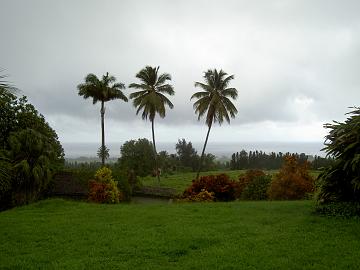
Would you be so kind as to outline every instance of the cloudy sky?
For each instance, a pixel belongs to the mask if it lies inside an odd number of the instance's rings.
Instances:
[[[235,103],[239,113],[230,125],[214,126],[210,138],[211,142],[268,141],[301,142],[323,141],[326,132],[321,125],[334,119],[343,120],[349,106],[360,105],[360,1],[302,0],[226,1],[193,0],[171,1],[164,0],[100,1],[0,0],[0,23],[1,27],[0,66],[10,75],[9,80],[21,90],[45,117],[58,134],[61,142],[100,142],[100,104],[93,106],[91,101],[78,96],[76,87],[89,72],[100,76],[108,71],[126,85],[136,81],[135,74],[146,65],[160,66],[160,71],[171,73],[176,94],[172,98],[175,108],[168,111],[165,119],[156,119],[156,134],[158,142],[174,142],[183,137],[194,142],[202,142],[207,132],[203,121],[198,122],[189,97],[195,92],[194,81],[201,81],[204,71],[210,68],[218,68],[235,75],[232,86],[238,89],[239,96]],[[106,138],[108,142],[122,142],[134,138],[144,137],[151,138],[151,125],[135,115],[135,110],[130,102],[113,101],[106,104]],[[131,90],[126,88],[125,94],[129,94]]]

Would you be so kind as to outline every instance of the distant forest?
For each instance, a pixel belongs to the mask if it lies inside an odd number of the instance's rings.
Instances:
[[[288,155],[294,156],[300,162],[309,161],[312,169],[319,169],[327,166],[333,163],[333,158],[329,157],[325,158],[318,156],[313,157],[309,156],[304,153],[299,154],[297,153],[287,153],[283,154],[282,152],[277,153],[273,152],[267,154],[267,153],[260,151],[250,151],[249,153],[244,150],[232,154],[230,162],[230,170],[251,169],[279,169],[282,165],[284,157]]]

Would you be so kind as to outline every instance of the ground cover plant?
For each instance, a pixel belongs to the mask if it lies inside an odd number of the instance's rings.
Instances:
[[[358,251],[360,247],[360,223],[355,219],[327,218],[311,214],[313,206],[311,201],[273,202],[255,202],[156,204],[127,204],[105,205],[54,199],[39,202],[0,213],[0,269],[194,269],[357,269],[360,262]]]

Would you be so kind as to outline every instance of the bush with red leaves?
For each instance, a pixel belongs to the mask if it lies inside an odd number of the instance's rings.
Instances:
[[[202,176],[197,180],[193,180],[192,185],[185,190],[183,194],[184,198],[196,196],[201,192],[207,191],[208,192],[213,193],[216,201],[230,201],[235,200],[235,193],[237,185],[234,181],[230,180],[229,176],[225,174],[221,174],[217,175]]]

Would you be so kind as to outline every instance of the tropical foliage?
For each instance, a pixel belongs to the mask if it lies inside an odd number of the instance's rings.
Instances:
[[[112,76],[107,73],[103,76],[101,80],[95,75],[90,73],[85,78],[85,83],[79,84],[77,88],[78,88],[78,94],[85,99],[92,98],[94,104],[100,101],[101,105],[101,111],[100,109],[101,119],[102,142],[98,151],[98,155],[101,159],[103,167],[105,163],[105,159],[109,157],[108,151],[105,145],[105,131],[104,122],[105,108],[104,103],[116,99],[120,99],[127,102],[128,100],[121,90],[125,89],[125,85],[122,83],[116,83],[116,77]]]
[[[230,99],[236,99],[238,94],[235,88],[228,87],[232,79],[234,79],[234,75],[226,76],[229,75],[222,70],[218,72],[215,68],[214,70],[209,70],[204,73],[204,79],[205,83],[199,82],[195,82],[195,87],[200,87],[202,91],[194,93],[191,98],[196,100],[193,106],[197,115],[198,113],[198,120],[205,115],[206,119],[205,121],[208,127],[208,130],[205,141],[201,156],[197,176],[197,180],[199,176],[210,131],[213,123],[217,122],[221,125],[225,119],[230,124],[230,118],[234,118],[237,113],[237,109]]]
[[[110,204],[118,203],[123,200],[124,196],[117,186],[117,182],[113,178],[111,169],[106,167],[102,167],[96,171],[95,176],[95,180],[89,180],[89,195],[88,197],[89,201],[100,203],[112,203]]]
[[[220,174],[216,175],[201,176],[199,179],[193,180],[192,185],[185,190],[182,197],[191,199],[192,198],[198,198],[200,193],[200,199],[204,195],[208,195],[206,194],[202,193],[206,191],[212,195],[216,201],[230,201],[235,200],[236,189],[237,185],[235,181],[230,180],[229,176],[225,174]],[[205,197],[208,198],[208,196]]]
[[[328,155],[335,158],[334,164],[326,168],[319,177],[318,184],[319,186],[318,201],[322,203],[339,202],[360,202],[360,117],[360,108],[356,107],[346,115],[350,116],[343,123],[335,121],[333,123],[325,124],[324,127],[330,130],[325,141],[325,149]]]
[[[0,92],[0,152],[0,199],[1,207],[4,208],[26,203],[36,200],[46,190],[51,179],[52,174],[62,166],[64,161],[64,153],[61,145],[55,132],[48,124],[43,117],[32,105],[28,103],[26,97],[17,98],[16,96],[6,91]]]
[[[174,107],[171,101],[165,95],[175,95],[173,87],[167,82],[171,80],[171,75],[167,73],[159,74],[158,75],[159,67],[153,67],[147,66],[135,75],[140,81],[140,83],[132,83],[128,87],[138,90],[130,94],[130,98],[133,99],[133,104],[136,109],[137,107],[136,115],[141,112],[142,119],[151,121],[152,129],[152,135],[154,156],[156,173],[159,181],[160,181],[160,176],[158,172],[157,157],[154,128],[154,120],[157,113],[163,119],[166,115],[166,105],[171,109]]]
[[[128,141],[123,144],[120,149],[120,154],[121,156],[118,161],[120,166],[123,170],[134,170],[135,174],[141,176],[151,175],[154,168],[153,147],[150,141],[144,138],[143,139],[133,140]]]

